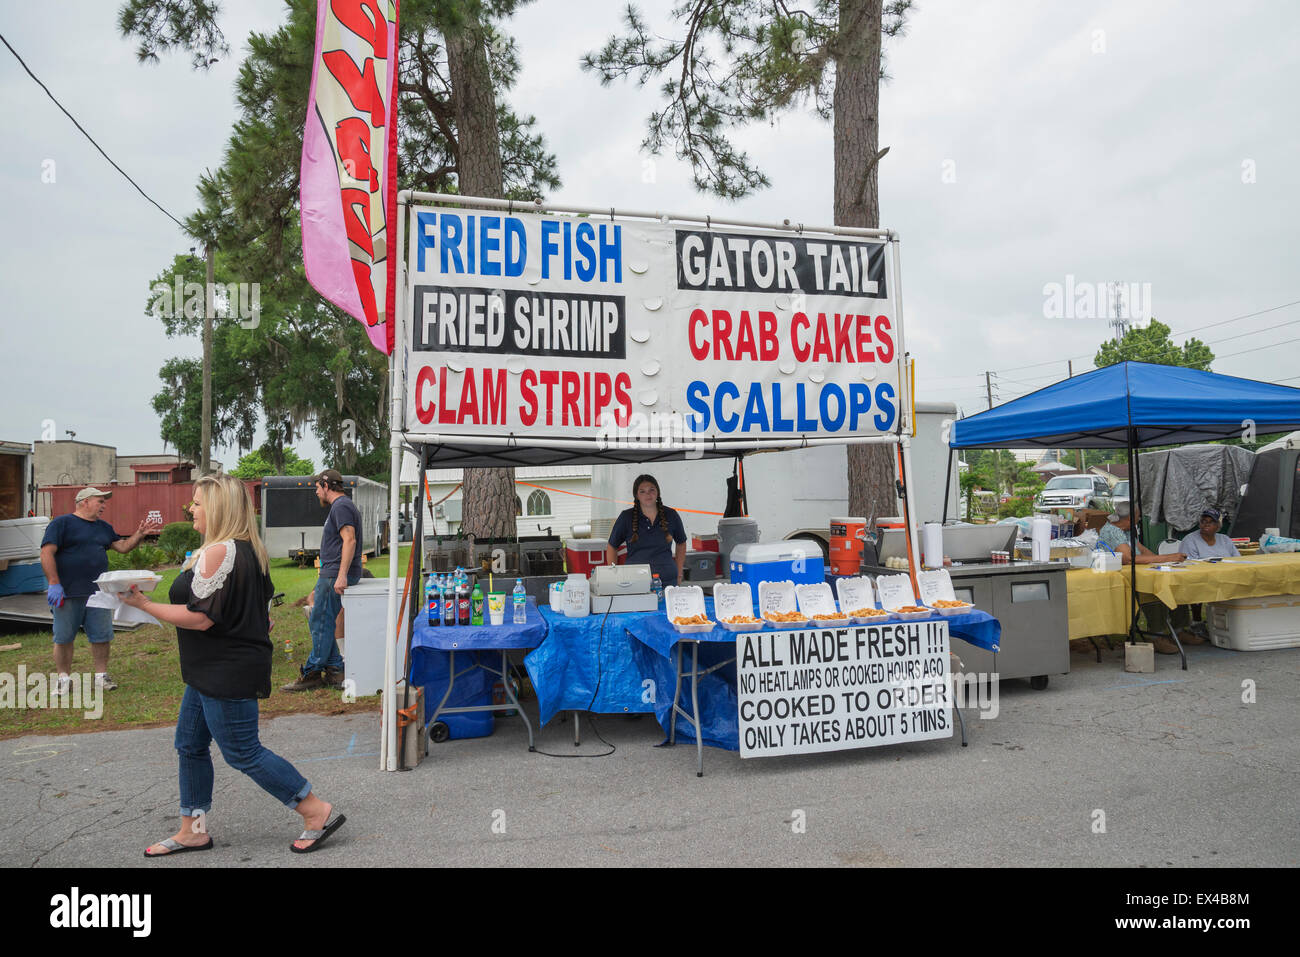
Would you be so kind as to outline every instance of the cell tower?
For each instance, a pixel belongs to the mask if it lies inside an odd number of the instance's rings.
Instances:
[[[1126,315],[1123,300],[1124,289],[1122,283],[1111,282],[1108,286],[1112,307],[1113,317],[1109,323],[1114,330],[1114,341],[1118,344],[1122,341],[1129,329],[1130,322]]]

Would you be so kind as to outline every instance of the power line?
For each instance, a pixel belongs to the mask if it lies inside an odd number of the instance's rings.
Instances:
[[[1219,339],[1206,342],[1205,345],[1212,345],[1264,332],[1270,331],[1287,326],[1293,325],[1300,323],[1300,319],[1295,319],[1268,327]]]
[[[141,195],[170,219],[188,235],[189,232],[181,222],[151,197],[116,163],[58,100],[38,77],[31,70],[4,36],[0,33],[0,39],[13,55],[27,73],[100,153]]]
[[[1170,336],[1184,336],[1191,333],[1266,314],[1300,304],[1300,299],[1261,310],[1185,330],[1171,330]],[[992,370],[993,375],[1026,370],[1051,365],[1057,365],[1083,359],[1092,359],[1090,354],[1046,361],[998,370]],[[1300,322],[1300,320],[1293,320],[1273,326],[1205,343],[1209,345],[1234,339]],[[938,377],[942,381],[973,379],[983,379],[982,373],[968,376]],[[1031,381],[1037,377],[1028,377]]]
[[[1230,354],[1226,356],[1217,356],[1215,361],[1233,357],[1252,352],[1292,343],[1300,342],[1300,338],[1294,338],[1274,343],[1270,343],[1260,346]]]
[[[1171,335],[1184,335],[1194,332],[1265,314],[1295,305],[1300,304],[1300,300],[1290,302],[1256,312],[1231,318],[1203,326],[1181,331],[1171,331]]]

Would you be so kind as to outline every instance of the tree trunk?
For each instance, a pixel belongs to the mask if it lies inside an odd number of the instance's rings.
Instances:
[[[457,132],[457,167],[459,191],[462,195],[503,198],[504,191],[499,132],[493,86],[488,62],[483,24],[478,4],[465,4],[460,23],[444,25],[449,72],[454,98]],[[473,537],[516,537],[514,468],[466,468],[463,473],[462,504],[462,531]]]
[[[842,226],[879,227],[879,197],[877,169],[879,123],[878,108],[882,34],[882,0],[840,0],[840,50],[836,65],[836,83],[834,95],[834,154],[835,158],[834,223]],[[894,447],[878,445],[849,445],[848,450],[848,513],[872,521],[878,516],[896,514],[899,508],[894,487],[895,455]]]

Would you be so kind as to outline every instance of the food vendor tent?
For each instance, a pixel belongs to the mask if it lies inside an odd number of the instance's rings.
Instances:
[[[429,466],[460,467],[636,462],[737,455],[760,449],[796,449],[820,445],[879,444],[892,446],[903,487],[911,486],[912,385],[904,341],[897,233],[882,229],[724,221],[707,216],[570,206],[404,191],[398,197],[398,304],[391,381],[392,515],[397,522],[401,452],[408,448],[420,457],[420,474]],[[389,640],[381,738],[381,769],[398,770],[394,648]],[[394,549],[391,559],[388,636],[397,635],[399,570]],[[912,552],[919,555],[918,530],[907,499],[903,503],[911,525]]]
[[[1191,369],[1135,362],[1124,362],[1067,379],[955,423],[950,436],[951,448],[1128,448],[1131,463],[1136,449],[1234,438],[1300,429],[1300,389]],[[1141,474],[1133,474],[1135,499],[1142,501]],[[1132,622],[1136,621],[1135,575],[1131,577]],[[1136,527],[1130,529],[1131,546],[1136,544]]]

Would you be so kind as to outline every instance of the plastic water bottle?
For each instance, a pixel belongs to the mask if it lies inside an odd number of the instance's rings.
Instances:
[[[657,605],[662,606],[664,601],[664,595],[662,583],[659,575],[654,573],[652,583],[652,589],[657,601]]]
[[[515,587],[513,591],[513,624],[520,625],[524,624],[526,619],[526,592],[521,578],[517,578]]]

